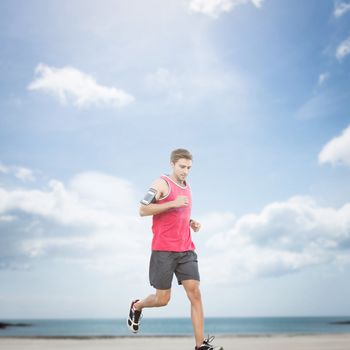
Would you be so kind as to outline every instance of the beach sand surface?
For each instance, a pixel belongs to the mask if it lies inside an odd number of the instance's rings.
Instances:
[[[140,349],[144,350],[159,349],[167,350],[194,349],[194,342],[192,337],[144,337],[137,336],[133,337],[97,338],[0,338],[0,350],[60,350],[64,349],[75,350],[116,350],[120,349],[127,350],[135,350]],[[214,340],[214,344],[223,346],[225,350],[237,349],[242,350],[350,350],[350,334],[325,334],[321,335],[285,335],[263,336],[219,336]]]

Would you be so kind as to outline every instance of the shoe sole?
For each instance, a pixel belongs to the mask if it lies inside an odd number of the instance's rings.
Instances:
[[[133,329],[132,325],[129,325],[129,319],[127,319],[127,326],[130,331],[135,334],[138,333],[138,329],[137,331]]]

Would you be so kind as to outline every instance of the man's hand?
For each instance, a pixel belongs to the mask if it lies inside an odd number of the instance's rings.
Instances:
[[[173,205],[175,208],[179,208],[184,206],[188,206],[189,202],[188,197],[186,196],[177,196],[177,198],[173,201]]]
[[[190,222],[190,226],[194,232],[198,232],[200,230],[201,226],[202,225],[198,222],[194,220],[191,220]]]

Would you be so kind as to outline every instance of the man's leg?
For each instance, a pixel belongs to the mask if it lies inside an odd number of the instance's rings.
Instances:
[[[177,255],[172,252],[164,251],[152,251],[150,260],[149,273],[150,284],[156,288],[156,293],[148,296],[148,297],[142,300],[136,300],[132,301],[129,311],[128,322],[128,326],[131,331],[135,333],[139,332],[139,321],[142,316],[142,309],[144,308],[161,307],[167,305],[170,299],[171,293],[171,288],[174,271],[176,264],[176,259]]]
[[[149,295],[148,297],[142,300],[134,300],[131,304],[129,311],[129,315],[127,321],[128,328],[134,333],[137,333],[139,330],[140,322],[142,315],[142,309],[145,308],[155,307],[159,307],[167,305],[170,299],[171,289],[165,290],[156,290],[156,294]]]
[[[166,306],[168,303],[170,299],[171,293],[171,289],[162,290],[158,289],[156,289],[156,294],[152,294],[150,295],[146,298],[135,303],[134,308],[139,311],[140,311],[144,308],[161,307]]]
[[[195,336],[196,346],[200,346],[203,342],[204,338],[204,315],[202,303],[201,294],[199,286],[199,281],[195,280],[183,280],[182,283],[184,287],[188,297],[191,303],[191,317]]]

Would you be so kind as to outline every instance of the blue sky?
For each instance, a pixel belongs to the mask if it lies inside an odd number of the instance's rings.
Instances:
[[[193,217],[202,222],[202,232],[193,235],[200,259],[201,283],[207,316],[340,315],[349,315],[350,176],[350,5],[349,1],[223,0],[77,1],[2,1],[0,5],[0,104],[0,317],[123,317],[132,298],[147,296],[152,290],[147,283],[151,235],[149,218],[138,218],[138,201],[156,177],[169,171],[169,154],[174,148],[186,147],[195,155],[190,180],[194,196]],[[187,316],[188,305],[182,290],[174,284],[173,299],[167,309],[146,311],[148,316]]]

